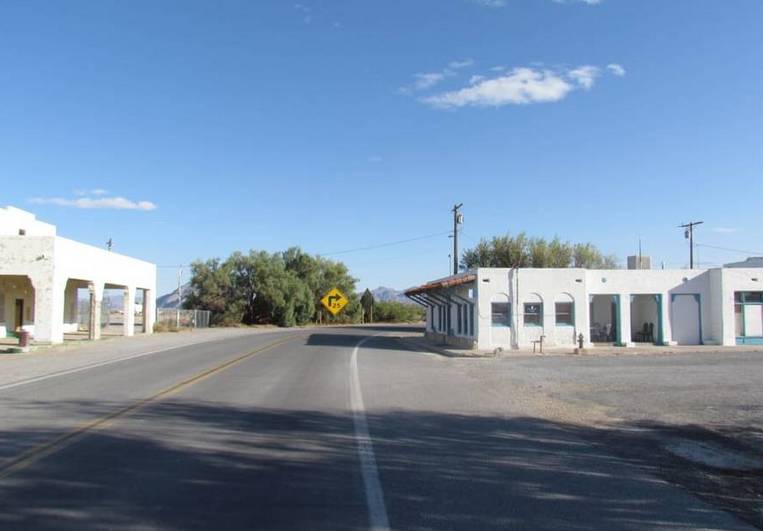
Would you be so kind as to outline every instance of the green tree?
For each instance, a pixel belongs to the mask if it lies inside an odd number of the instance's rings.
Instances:
[[[396,301],[377,301],[374,306],[374,317],[376,322],[419,322],[425,319],[425,310],[422,306],[401,303]]]
[[[373,295],[369,289],[366,289],[360,300],[361,305],[363,312],[363,322],[373,322],[373,313],[375,302]]]
[[[360,317],[359,303],[355,291],[355,281],[344,264],[309,255],[298,248],[292,248],[279,254],[253,250],[246,254],[235,252],[224,261],[217,259],[193,262],[192,267],[191,292],[186,302],[186,307],[212,310],[214,324],[276,324],[282,326],[302,325],[318,318],[319,299],[332,287],[339,287],[350,299],[350,303],[342,314],[329,320],[336,322],[353,322]]]
[[[618,267],[617,258],[611,255],[605,256],[593,244],[573,244],[563,241],[556,237],[550,242],[543,238],[528,238],[524,232],[515,236],[507,235],[494,237],[490,240],[483,239],[473,248],[464,251],[461,266],[464,270],[479,267],[514,267],[557,268],[580,267],[592,269],[612,269]]]

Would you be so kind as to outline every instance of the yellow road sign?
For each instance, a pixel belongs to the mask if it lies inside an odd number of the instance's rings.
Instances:
[[[347,305],[349,301],[345,295],[337,288],[331,288],[321,300],[321,302],[326,309],[334,315],[336,315]]]

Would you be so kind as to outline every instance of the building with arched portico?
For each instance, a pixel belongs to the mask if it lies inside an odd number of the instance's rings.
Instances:
[[[58,236],[56,226],[37,220],[34,214],[12,207],[0,208],[0,336],[16,334],[23,330],[28,331],[35,343],[61,343],[67,333],[85,332],[90,339],[101,338],[102,323],[110,321],[102,314],[105,291],[118,292],[119,307],[111,310],[119,319],[123,335],[130,336],[137,332],[152,333],[155,315],[156,265]],[[140,322],[136,327],[136,309]]]
[[[659,345],[736,345],[763,344],[763,268],[739,264],[734,267],[682,270],[594,270],[588,269],[480,268],[430,282],[406,291],[407,296],[427,308],[426,335],[435,341],[458,346],[483,350],[529,348],[542,339],[547,347],[574,347],[581,339],[585,348],[600,345],[630,347],[639,343]]]

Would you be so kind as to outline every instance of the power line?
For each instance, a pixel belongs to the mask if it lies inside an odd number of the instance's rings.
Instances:
[[[763,252],[742,250],[738,249],[728,248],[709,245],[705,244],[695,243],[696,246],[725,251],[738,253],[752,256],[755,255],[759,256],[763,256]]]
[[[319,253],[318,256],[331,256],[369,250],[403,244],[441,236],[451,234],[451,231],[444,231],[446,232],[435,233],[407,239],[388,242],[367,246],[349,249],[328,253]]]

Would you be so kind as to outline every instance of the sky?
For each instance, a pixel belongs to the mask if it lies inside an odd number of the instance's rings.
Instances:
[[[278,251],[292,246],[346,262],[361,288],[383,286],[401,289],[449,274],[451,206],[463,202],[462,249],[494,235],[524,231],[530,235],[592,243],[623,260],[637,251],[639,238],[656,266],[687,267],[688,246],[678,225],[691,220],[704,220],[696,235],[699,264],[712,266],[763,253],[761,193],[763,186],[763,3],[758,0],[304,0],[214,1],[178,0],[2,1],[0,13],[0,203],[29,210],[58,227],[59,235],[101,246],[111,237],[116,250],[160,265],[158,293],[172,290],[179,265],[251,249]]]

